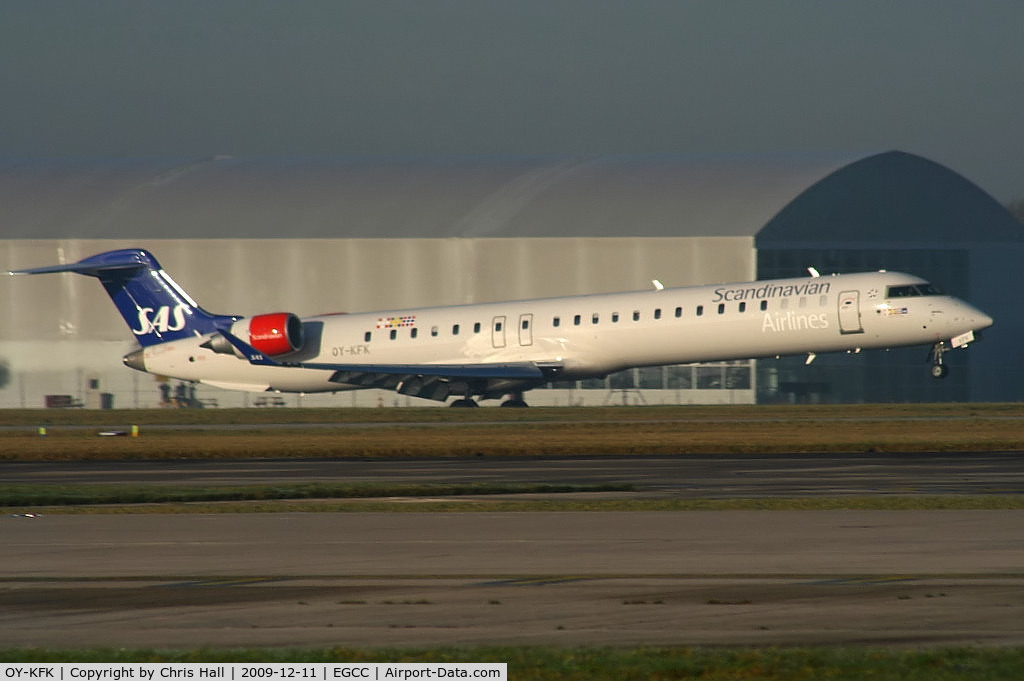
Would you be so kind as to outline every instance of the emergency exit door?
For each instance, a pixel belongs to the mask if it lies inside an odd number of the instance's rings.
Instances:
[[[506,316],[495,316],[492,321],[492,343],[494,348],[504,348],[506,345],[506,332],[505,328],[506,320]]]

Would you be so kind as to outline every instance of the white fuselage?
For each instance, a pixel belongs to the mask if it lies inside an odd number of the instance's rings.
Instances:
[[[340,364],[466,364],[516,362],[559,363],[561,380],[600,376],[631,367],[931,344],[992,325],[989,316],[957,298],[939,294],[887,296],[902,286],[927,283],[915,276],[892,272],[877,272],[621,293],[321,316],[303,319],[305,345],[289,361]],[[329,381],[334,371],[304,368],[257,366],[236,355],[216,353],[199,346],[208,338],[197,337],[147,347],[144,354],[145,371],[228,388],[301,392],[335,391],[362,387]]]

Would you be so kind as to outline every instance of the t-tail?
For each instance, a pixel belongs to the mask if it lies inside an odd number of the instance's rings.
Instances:
[[[101,253],[72,264],[50,266],[14,271],[10,274],[35,274],[71,272],[95,277],[99,279],[132,332],[143,347],[190,337],[207,335],[229,326],[240,318],[236,316],[214,315],[204,310],[165,272],[152,254],[142,249],[123,249]]]

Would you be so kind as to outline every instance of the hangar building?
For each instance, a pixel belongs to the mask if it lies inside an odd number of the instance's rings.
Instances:
[[[861,155],[350,158],[330,159],[0,160],[0,262],[6,270],[69,262],[112,248],[141,247],[151,250],[180,285],[211,312],[249,315],[273,311],[313,314],[643,289],[654,279],[675,286],[804,275],[810,265],[825,273],[880,269],[909,271],[989,312],[997,321],[981,343],[948,354],[951,374],[940,382],[929,377],[925,348],[819,357],[808,367],[802,357],[635,370],[594,381],[534,390],[526,396],[531,404],[980,401],[1022,399],[1021,321],[1013,314],[1015,269],[1024,253],[1024,228],[989,195],[953,171],[919,156],[892,151]],[[38,407],[63,400],[93,406],[150,407],[159,405],[173,386],[120,366],[134,342],[99,284],[92,278],[64,274],[6,278],[0,304],[0,407]],[[196,400],[221,406],[272,404],[327,406],[430,404],[415,398],[374,391],[312,396],[248,395],[199,386],[192,389]]]

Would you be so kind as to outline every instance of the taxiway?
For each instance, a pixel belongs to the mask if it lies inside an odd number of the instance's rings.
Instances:
[[[729,511],[663,513],[396,513],[53,516],[0,518],[0,645],[57,647],[414,646],[497,644],[592,645],[655,644],[721,644],[1024,645],[1024,542],[1019,535],[1024,511]]]

